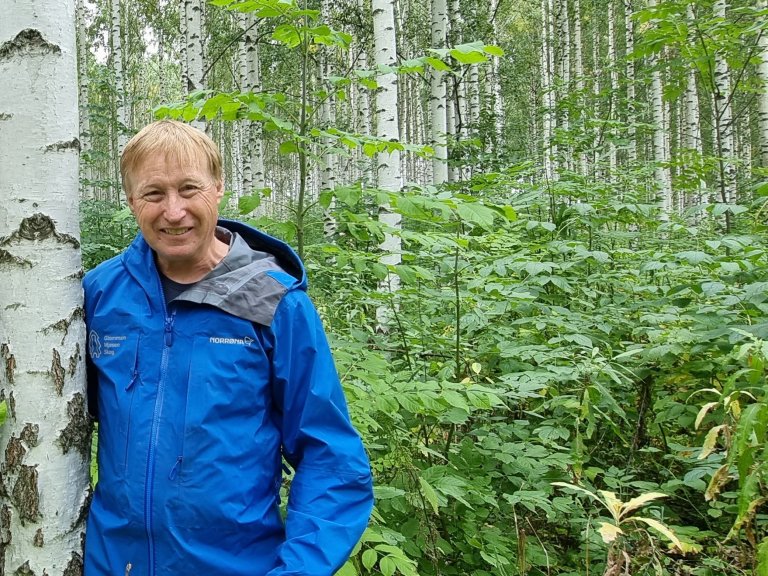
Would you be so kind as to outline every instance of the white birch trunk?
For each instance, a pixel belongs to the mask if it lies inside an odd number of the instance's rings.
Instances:
[[[624,0],[625,18],[625,44],[627,57],[625,63],[627,109],[628,139],[627,158],[628,162],[632,167],[637,161],[637,143],[635,123],[636,123],[635,65],[634,60],[631,56],[634,50],[634,26],[632,0]]]
[[[652,120],[654,126],[653,133],[653,155],[655,164],[654,173],[655,182],[662,199],[662,216],[667,219],[672,209],[671,175],[667,164],[666,132],[667,128],[666,123],[665,105],[663,99],[663,83],[660,67],[660,54],[655,52],[649,58],[652,71],[652,81],[650,89],[650,93]],[[649,0],[649,6],[656,6],[656,0]]]
[[[432,68],[430,75],[430,105],[431,127],[431,144],[435,151],[432,163],[433,171],[433,184],[438,185],[448,181],[447,149],[446,142],[447,125],[446,118],[446,88],[444,80],[444,73]],[[446,0],[431,0],[431,16],[432,48],[443,48],[446,44],[447,22],[447,9]]]
[[[4,79],[0,97],[0,300],[0,397],[7,403],[8,417],[0,429],[2,464],[0,511],[0,574],[81,575],[84,520],[89,494],[88,480],[91,426],[86,411],[84,363],[85,333],[83,319],[78,210],[78,101],[75,0],[39,4],[14,0],[0,0],[0,78]]]
[[[394,0],[373,0],[372,5],[374,32],[374,53],[376,66],[390,67],[395,65],[397,60]],[[399,141],[398,106],[398,78],[396,73],[388,72],[377,75],[378,89],[376,93],[376,116],[377,124],[376,135],[381,139]],[[388,154],[384,152],[377,155],[377,172],[378,188],[397,193],[402,187],[402,176],[399,150]],[[394,266],[401,262],[401,243],[399,235],[387,233],[380,247],[383,254],[379,261],[388,266]],[[379,222],[395,230],[400,230],[401,216],[384,206],[379,215]],[[380,286],[381,292],[396,292],[399,288],[399,277],[391,272]],[[386,329],[391,319],[389,307],[383,306],[377,309],[377,318],[381,328]]]
[[[714,82],[715,86],[714,97],[715,131],[719,157],[721,165],[720,188],[722,202],[727,203],[736,202],[736,167],[733,161],[735,151],[734,146],[733,114],[731,102],[731,94],[730,71],[725,55],[722,51],[717,50],[714,55],[715,61]],[[715,19],[725,21],[727,9],[727,0],[715,0],[713,10]]]
[[[617,113],[619,82],[617,66],[616,28],[615,15],[615,8],[613,0],[608,0],[608,39],[608,60],[610,83],[609,108],[608,120],[614,120],[618,117]],[[611,126],[609,130],[608,147],[608,160],[609,180],[613,181],[616,175],[617,165],[617,151],[614,138],[614,130]]]
[[[577,96],[577,99],[575,108],[578,114],[583,116],[584,86],[585,88],[584,77],[582,19],[580,0],[573,0],[573,8],[574,14],[573,23],[573,61],[574,79]],[[587,162],[584,152],[580,151],[576,160],[577,164],[576,169],[580,175],[586,175],[587,171],[586,166]]]
[[[83,0],[77,0],[76,10],[78,67],[78,79],[79,129],[81,148],[81,153],[88,153],[91,149],[90,120],[88,90],[88,40],[87,36],[85,6]],[[93,199],[93,187],[88,184],[81,193],[84,198]],[[91,167],[90,163],[85,167],[84,179],[88,181],[92,180]]]
[[[701,133],[701,124],[699,98],[697,85],[696,70],[692,65],[687,73],[684,101],[684,113],[683,146],[687,149],[689,154],[694,154],[698,157],[702,157],[703,151]],[[701,179],[694,194],[696,203],[708,204],[705,192],[705,182]],[[686,9],[688,22],[694,22],[693,4],[689,4]],[[693,44],[696,40],[693,25],[689,34],[689,43]]]
[[[110,29],[111,63],[114,73],[114,83],[115,115],[113,126],[115,133],[115,144],[116,148],[113,163],[114,200],[119,202],[121,188],[120,183],[119,160],[127,143],[124,75],[123,54],[122,45],[121,4],[120,0],[110,0],[110,13],[111,25]]]
[[[203,13],[203,0],[184,0],[186,24],[183,28],[185,32],[187,71],[186,81],[183,87],[186,95],[196,90],[201,90],[205,88],[203,76],[204,70]],[[205,121],[199,120],[191,123],[200,130],[206,130]]]
[[[503,135],[505,115],[501,90],[500,59],[496,58],[491,58],[491,75],[490,82],[493,87],[493,103],[495,138],[495,142],[498,143]],[[490,8],[492,20],[493,37],[494,43],[498,44],[499,40],[498,12],[499,0],[490,0]]]
[[[541,8],[542,16],[541,77],[542,103],[543,111],[542,128],[544,177],[549,183],[555,179],[554,161],[555,151],[553,144],[554,128],[554,93],[552,64],[553,62],[551,38],[551,0],[542,0]]]
[[[758,94],[758,117],[760,165],[764,168],[768,168],[768,29],[764,28],[760,34],[759,41],[759,55],[758,74],[762,84],[762,92]],[[759,8],[763,11],[768,10],[768,0],[758,0]]]

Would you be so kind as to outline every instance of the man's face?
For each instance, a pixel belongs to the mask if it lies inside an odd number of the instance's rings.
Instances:
[[[160,270],[167,274],[174,272],[184,275],[197,271],[208,272],[218,261],[217,252],[218,248],[214,233],[218,215],[218,204],[223,195],[223,183],[214,181],[203,158],[197,158],[185,163],[164,154],[143,159],[127,176],[126,182],[129,206],[135,217],[145,239],[156,253]]]

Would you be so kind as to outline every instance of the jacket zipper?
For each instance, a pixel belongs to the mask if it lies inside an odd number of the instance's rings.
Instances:
[[[166,307],[163,305],[164,315],[164,344],[161,361],[161,369],[153,415],[151,436],[147,462],[147,469],[145,485],[145,524],[148,540],[148,576],[155,575],[155,548],[152,517],[154,489],[155,455],[159,435],[160,421],[164,399],[164,392],[170,349],[173,344],[173,327],[175,316],[175,309],[169,316]]]

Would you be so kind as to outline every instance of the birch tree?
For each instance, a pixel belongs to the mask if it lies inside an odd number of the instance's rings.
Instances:
[[[0,574],[82,575],[82,541],[88,496],[88,469],[90,434],[84,389],[84,328],[80,280],[82,273],[79,247],[78,194],[78,121],[75,24],[75,0],[46,3],[44,8],[36,3],[2,0],[0,6],[0,78],[3,87],[0,93],[0,275],[0,397],[7,407],[7,419],[0,429],[0,441],[3,445],[0,509]]]
[[[760,33],[758,42],[759,48],[759,54],[758,73],[762,86],[762,92],[758,96],[758,114],[759,136],[760,163],[762,167],[768,168],[768,28],[764,28]],[[760,11],[768,11],[768,0],[758,0]]]
[[[655,164],[654,173],[654,178],[662,200],[662,209],[664,217],[668,217],[672,207],[672,194],[671,177],[668,165],[668,154],[666,134],[667,127],[663,93],[663,85],[661,65],[661,56],[659,52],[653,52],[649,58],[651,67],[651,79],[650,94],[652,122],[654,126],[653,131],[653,156]],[[648,6],[656,6],[656,0],[651,0]]]
[[[721,201],[725,203],[731,203],[735,201],[736,195],[736,167],[733,161],[734,149],[734,139],[731,82],[729,66],[725,55],[722,50],[716,50],[715,55],[713,111],[714,115],[714,132],[717,145],[720,169],[720,189]],[[713,14],[716,20],[724,22],[726,18],[727,6],[726,0],[715,0],[713,7]]]
[[[374,58],[377,67],[386,69],[396,64],[395,0],[373,0],[372,6],[374,30]],[[396,72],[387,72],[377,75],[378,87],[375,100],[377,125],[376,130],[377,137],[389,141],[399,141],[398,106],[398,80]],[[377,172],[378,188],[396,192],[402,189],[402,177],[399,151],[394,149],[391,153],[381,152],[377,155]],[[401,243],[398,235],[387,232],[380,248],[384,254],[380,260],[384,265],[393,266],[401,262]],[[379,215],[379,221],[387,227],[396,230],[400,228],[401,216],[384,206]],[[390,272],[381,287],[383,291],[395,292],[399,287],[399,276]],[[389,322],[388,309],[381,307],[377,310],[377,318],[381,327],[385,329]]]
[[[431,140],[435,153],[432,161],[433,173],[433,184],[438,185],[448,181],[447,149],[446,142],[447,125],[446,112],[446,89],[443,72],[433,67],[430,77],[430,89]],[[439,49],[445,47],[447,34],[447,0],[431,0],[431,16],[432,46]]]

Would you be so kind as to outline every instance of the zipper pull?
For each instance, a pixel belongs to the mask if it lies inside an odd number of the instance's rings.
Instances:
[[[183,456],[178,456],[176,461],[169,475],[169,480],[174,480],[177,476],[178,472],[178,468],[179,468],[183,460]]]
[[[165,331],[164,338],[166,347],[171,347],[173,344],[173,325],[175,312],[174,314],[165,320]]]
[[[125,387],[125,391],[127,392],[131,390],[138,379],[138,369],[134,369],[130,380],[127,386]]]

